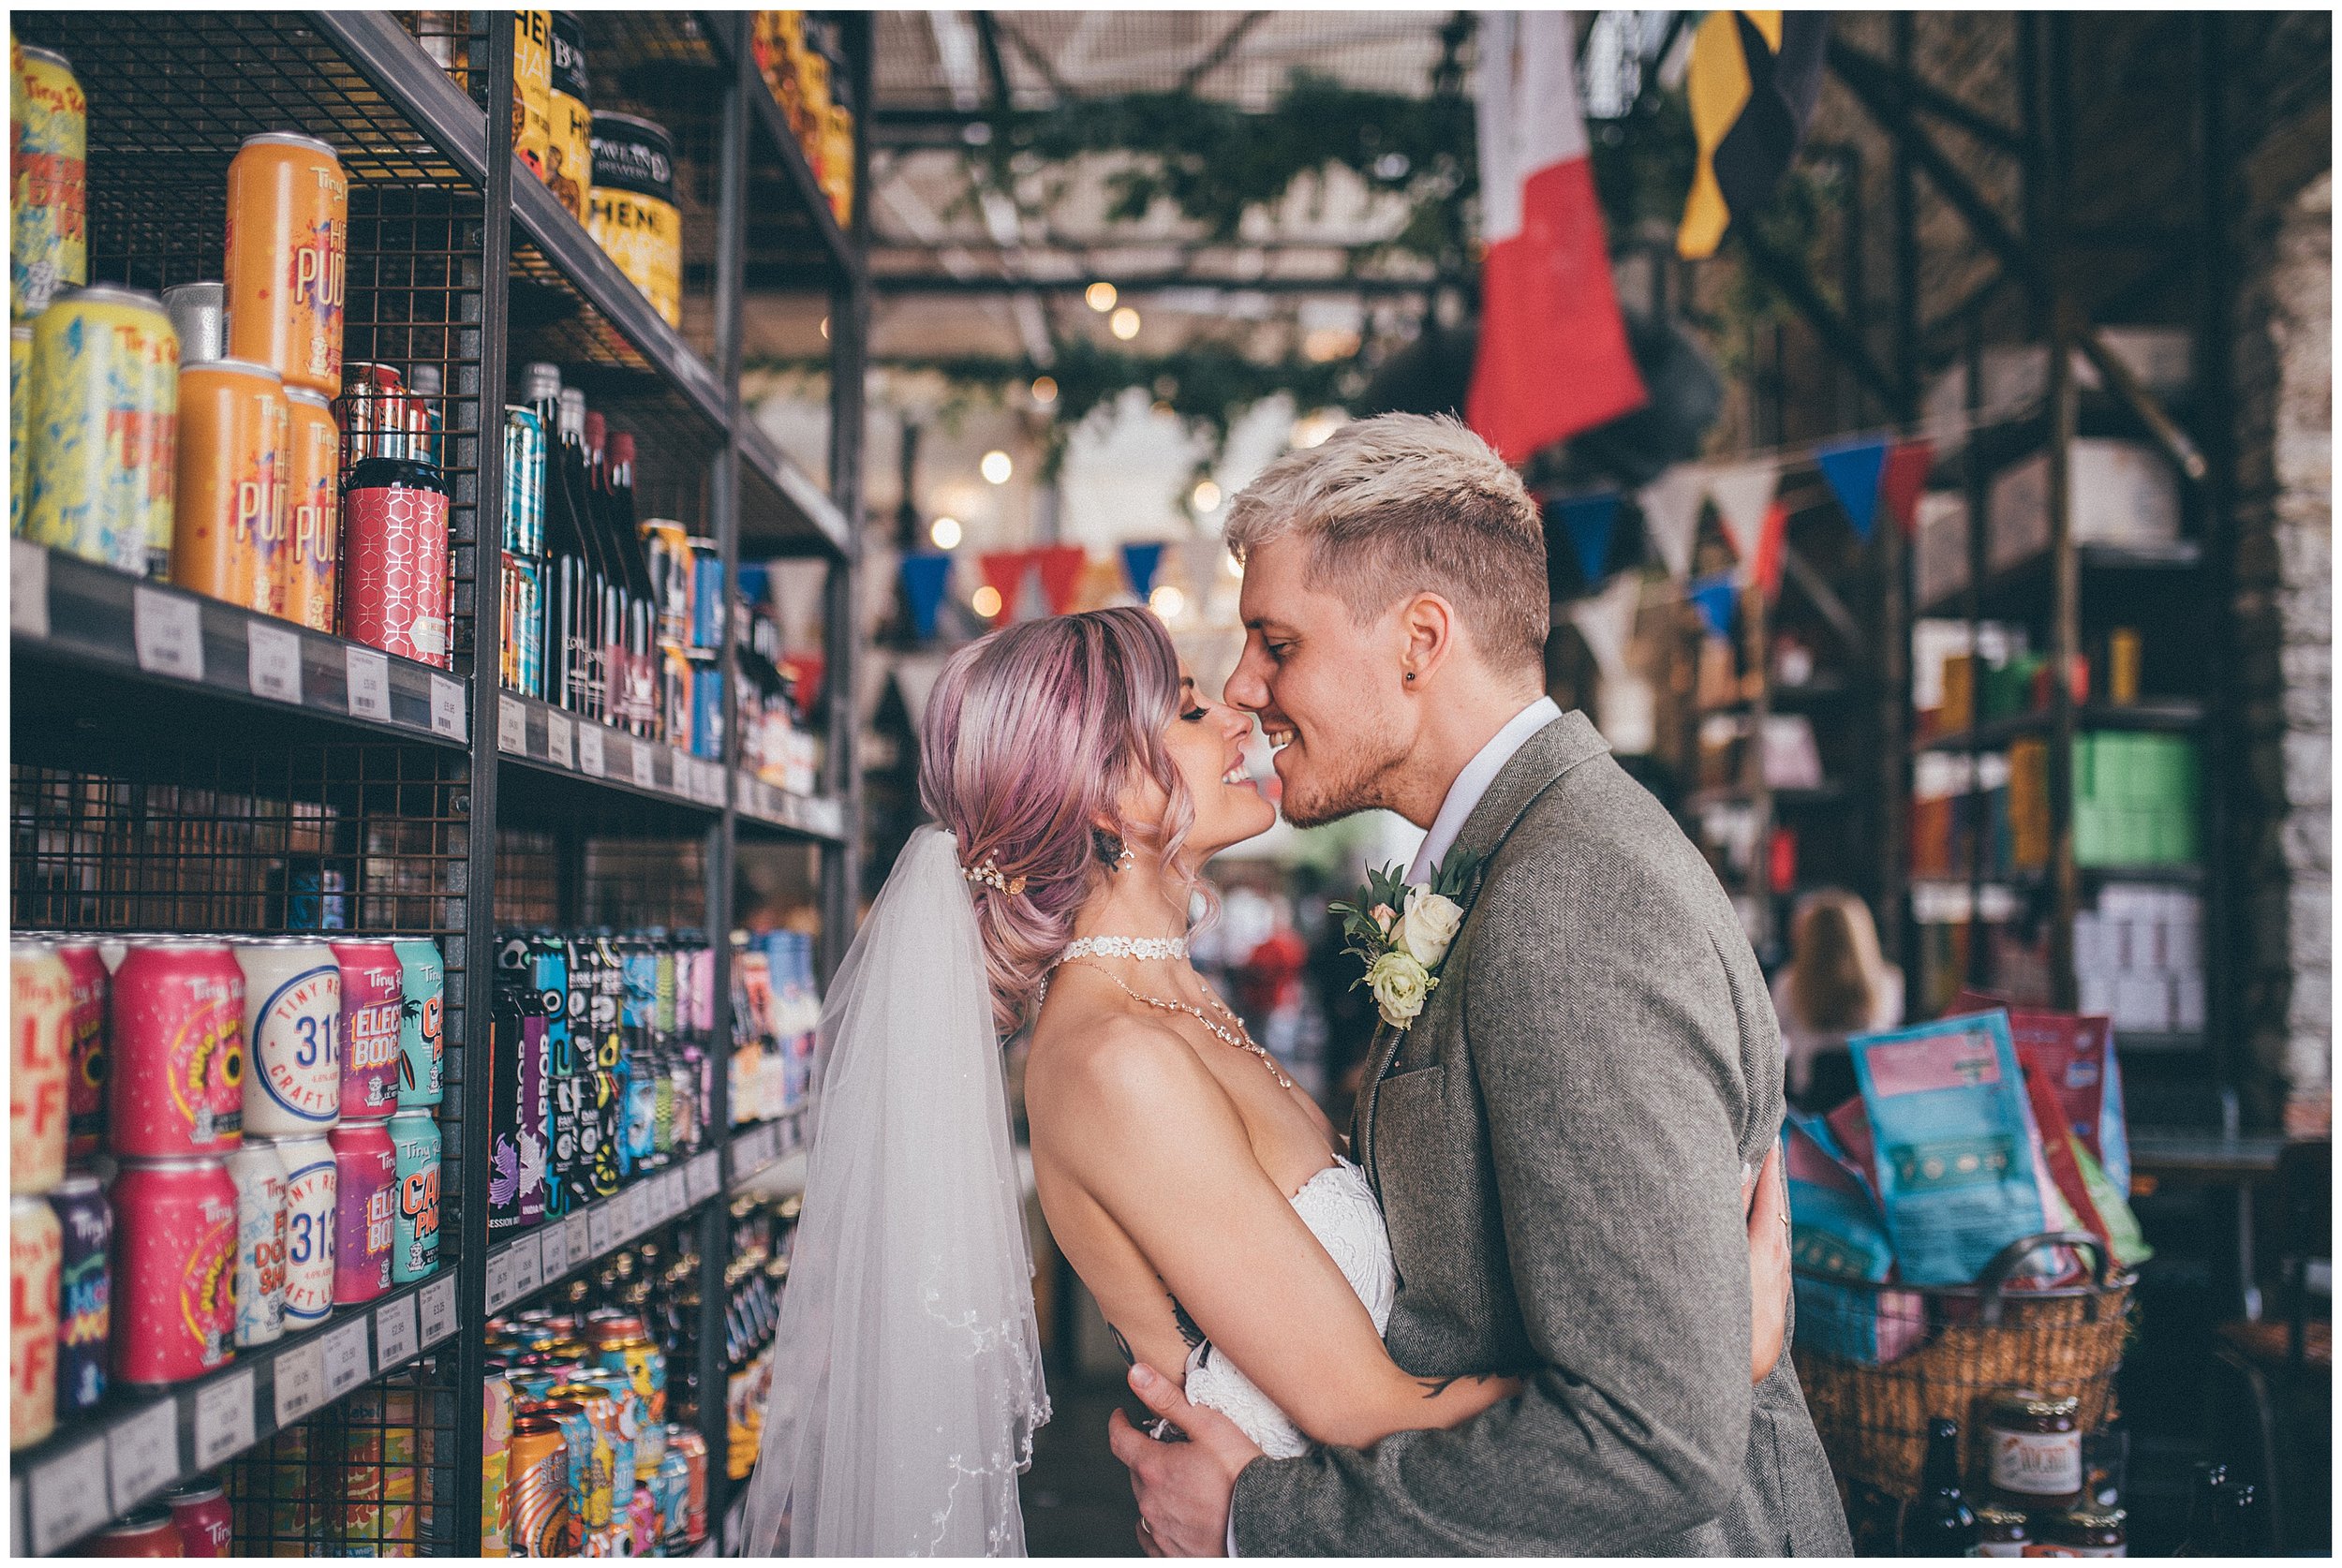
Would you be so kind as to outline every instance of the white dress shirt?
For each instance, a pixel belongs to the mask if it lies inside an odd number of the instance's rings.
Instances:
[[[1528,740],[1563,714],[1551,698],[1541,696],[1513,717],[1489,740],[1455,778],[1406,876],[1409,882],[1428,882],[1439,863],[1446,856],[1468,819],[1500,772]],[[1238,1556],[1232,1510],[1225,1538],[1226,1557]]]

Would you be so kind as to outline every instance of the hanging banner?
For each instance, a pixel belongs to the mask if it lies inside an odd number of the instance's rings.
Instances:
[[[1758,589],[1769,599],[1777,595],[1781,574],[1788,510],[1786,505],[1776,500],[1767,510],[1761,528],[1752,575]]]
[[[1860,539],[1867,540],[1873,532],[1880,494],[1880,482],[1889,445],[1884,437],[1864,437],[1815,448],[1814,460]]]
[[[1559,497],[1551,504],[1558,512],[1589,590],[1599,587],[1603,582],[1621,496],[1617,491],[1607,491]]]
[[[1043,594],[1051,614],[1064,614],[1071,609],[1088,558],[1086,550],[1078,544],[1059,544],[1041,548],[1034,552]]]
[[[1034,560],[1034,552],[1028,550],[985,554],[979,557],[979,568],[984,583],[998,594],[1001,605],[994,619],[1004,626],[1017,618],[1024,581]]]
[[[1621,572],[1601,593],[1571,602],[1567,609],[1568,618],[1583,637],[1606,682],[1623,679],[1626,674],[1625,655],[1640,597],[1641,581],[1637,572]]]
[[[1749,462],[1708,466],[1704,470],[1708,496],[1715,503],[1723,531],[1744,570],[1751,564],[1766,511],[1773,498],[1780,472],[1777,459],[1768,458]]]
[[[1738,587],[1735,572],[1721,572],[1690,581],[1686,594],[1712,633],[1728,638],[1731,634],[1738,605]]]
[[[949,577],[951,558],[947,554],[931,552],[905,555],[900,564],[901,580],[915,636],[923,643],[935,635],[940,607]]]
[[[1933,441],[1921,437],[1896,442],[1887,456],[1879,487],[1881,503],[1907,537],[1914,531],[1918,500],[1932,471],[1934,453]]]
[[[1672,466],[1636,495],[1646,535],[1670,579],[1682,583],[1688,575],[1700,510],[1707,496],[1707,475],[1699,466],[1687,464]]]
[[[1120,555],[1133,595],[1143,601],[1149,597],[1165,548],[1161,541],[1134,543],[1125,543],[1120,546]]]

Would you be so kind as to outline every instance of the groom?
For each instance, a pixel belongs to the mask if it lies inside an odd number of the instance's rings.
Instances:
[[[1304,827],[1379,806],[1430,829],[1411,882],[1459,849],[1483,858],[1476,891],[1426,1007],[1405,1031],[1378,1030],[1358,1104],[1353,1149],[1382,1199],[1401,1283],[1386,1338],[1395,1361],[1420,1377],[1525,1373],[1524,1391],[1454,1429],[1400,1432],[1369,1448],[1266,1460],[1230,1423],[1140,1367],[1132,1386],[1193,1441],[1154,1442],[1116,1413],[1110,1441],[1132,1473],[1151,1550],[1168,1555],[1846,1555],[1851,1544],[1829,1470],[1786,1354],[1751,1389],[1751,1280],[1742,1185],[1771,1151],[1783,1115],[1781,1043],[1763,977],[1716,878],[1657,802],[1613,762],[1593,725],[1541,695],[1549,599],[1540,515],[1517,475],[1454,421],[1394,415],[1357,422],[1273,465],[1231,505],[1228,541],[1244,566],[1245,651],[1225,696],[1258,717],[1277,753],[1286,817]]]

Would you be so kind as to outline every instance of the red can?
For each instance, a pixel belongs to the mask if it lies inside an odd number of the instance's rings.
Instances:
[[[84,1161],[98,1152],[105,1121],[104,1107],[107,1014],[111,980],[94,938],[69,937],[56,942],[56,950],[70,977],[71,1033],[67,1072],[68,1161]]]
[[[193,1158],[126,1162],[111,1191],[116,1217],[116,1264],[113,1347],[115,1381],[127,1384],[160,1385],[185,1382],[227,1365],[234,1357],[234,1267],[237,1249],[238,1202],[234,1182],[219,1158]]]
[[[404,992],[402,968],[393,941],[359,939],[331,942],[331,948],[340,972],[342,1067],[338,1115],[345,1120],[386,1120],[396,1109]]]
[[[170,1510],[156,1503],[135,1510],[94,1537],[87,1550],[89,1556],[113,1558],[166,1558],[190,1555]]]
[[[236,1555],[233,1543],[233,1514],[217,1478],[202,1477],[165,1492],[163,1500],[182,1538],[185,1557],[227,1557]]]
[[[408,455],[406,446],[407,402],[404,379],[395,366],[366,362],[348,362],[343,367],[341,392],[330,407],[341,432],[339,479],[346,479],[358,464],[374,457],[401,457]]]
[[[451,666],[447,614],[449,561],[449,491],[444,473],[434,465],[403,458],[370,458],[357,465],[345,482],[343,496],[344,561],[339,583],[341,633],[348,639],[443,669]]]
[[[110,1006],[112,1058],[108,1077],[111,1144],[117,1158],[143,1160],[224,1154],[240,1143],[244,1066],[244,981],[230,946],[198,939],[156,939],[132,943],[113,979]]]
[[[384,1122],[344,1122],[327,1134],[336,1161],[336,1202],[334,1304],[337,1307],[363,1304],[390,1290],[396,1193],[396,1148]]]

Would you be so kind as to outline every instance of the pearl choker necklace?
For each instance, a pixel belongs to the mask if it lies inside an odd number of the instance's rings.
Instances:
[[[1099,956],[1144,960],[1184,959],[1189,953],[1185,938],[1159,939],[1104,936],[1077,939],[1068,943],[1056,960],[1060,964],[1077,958]]]

